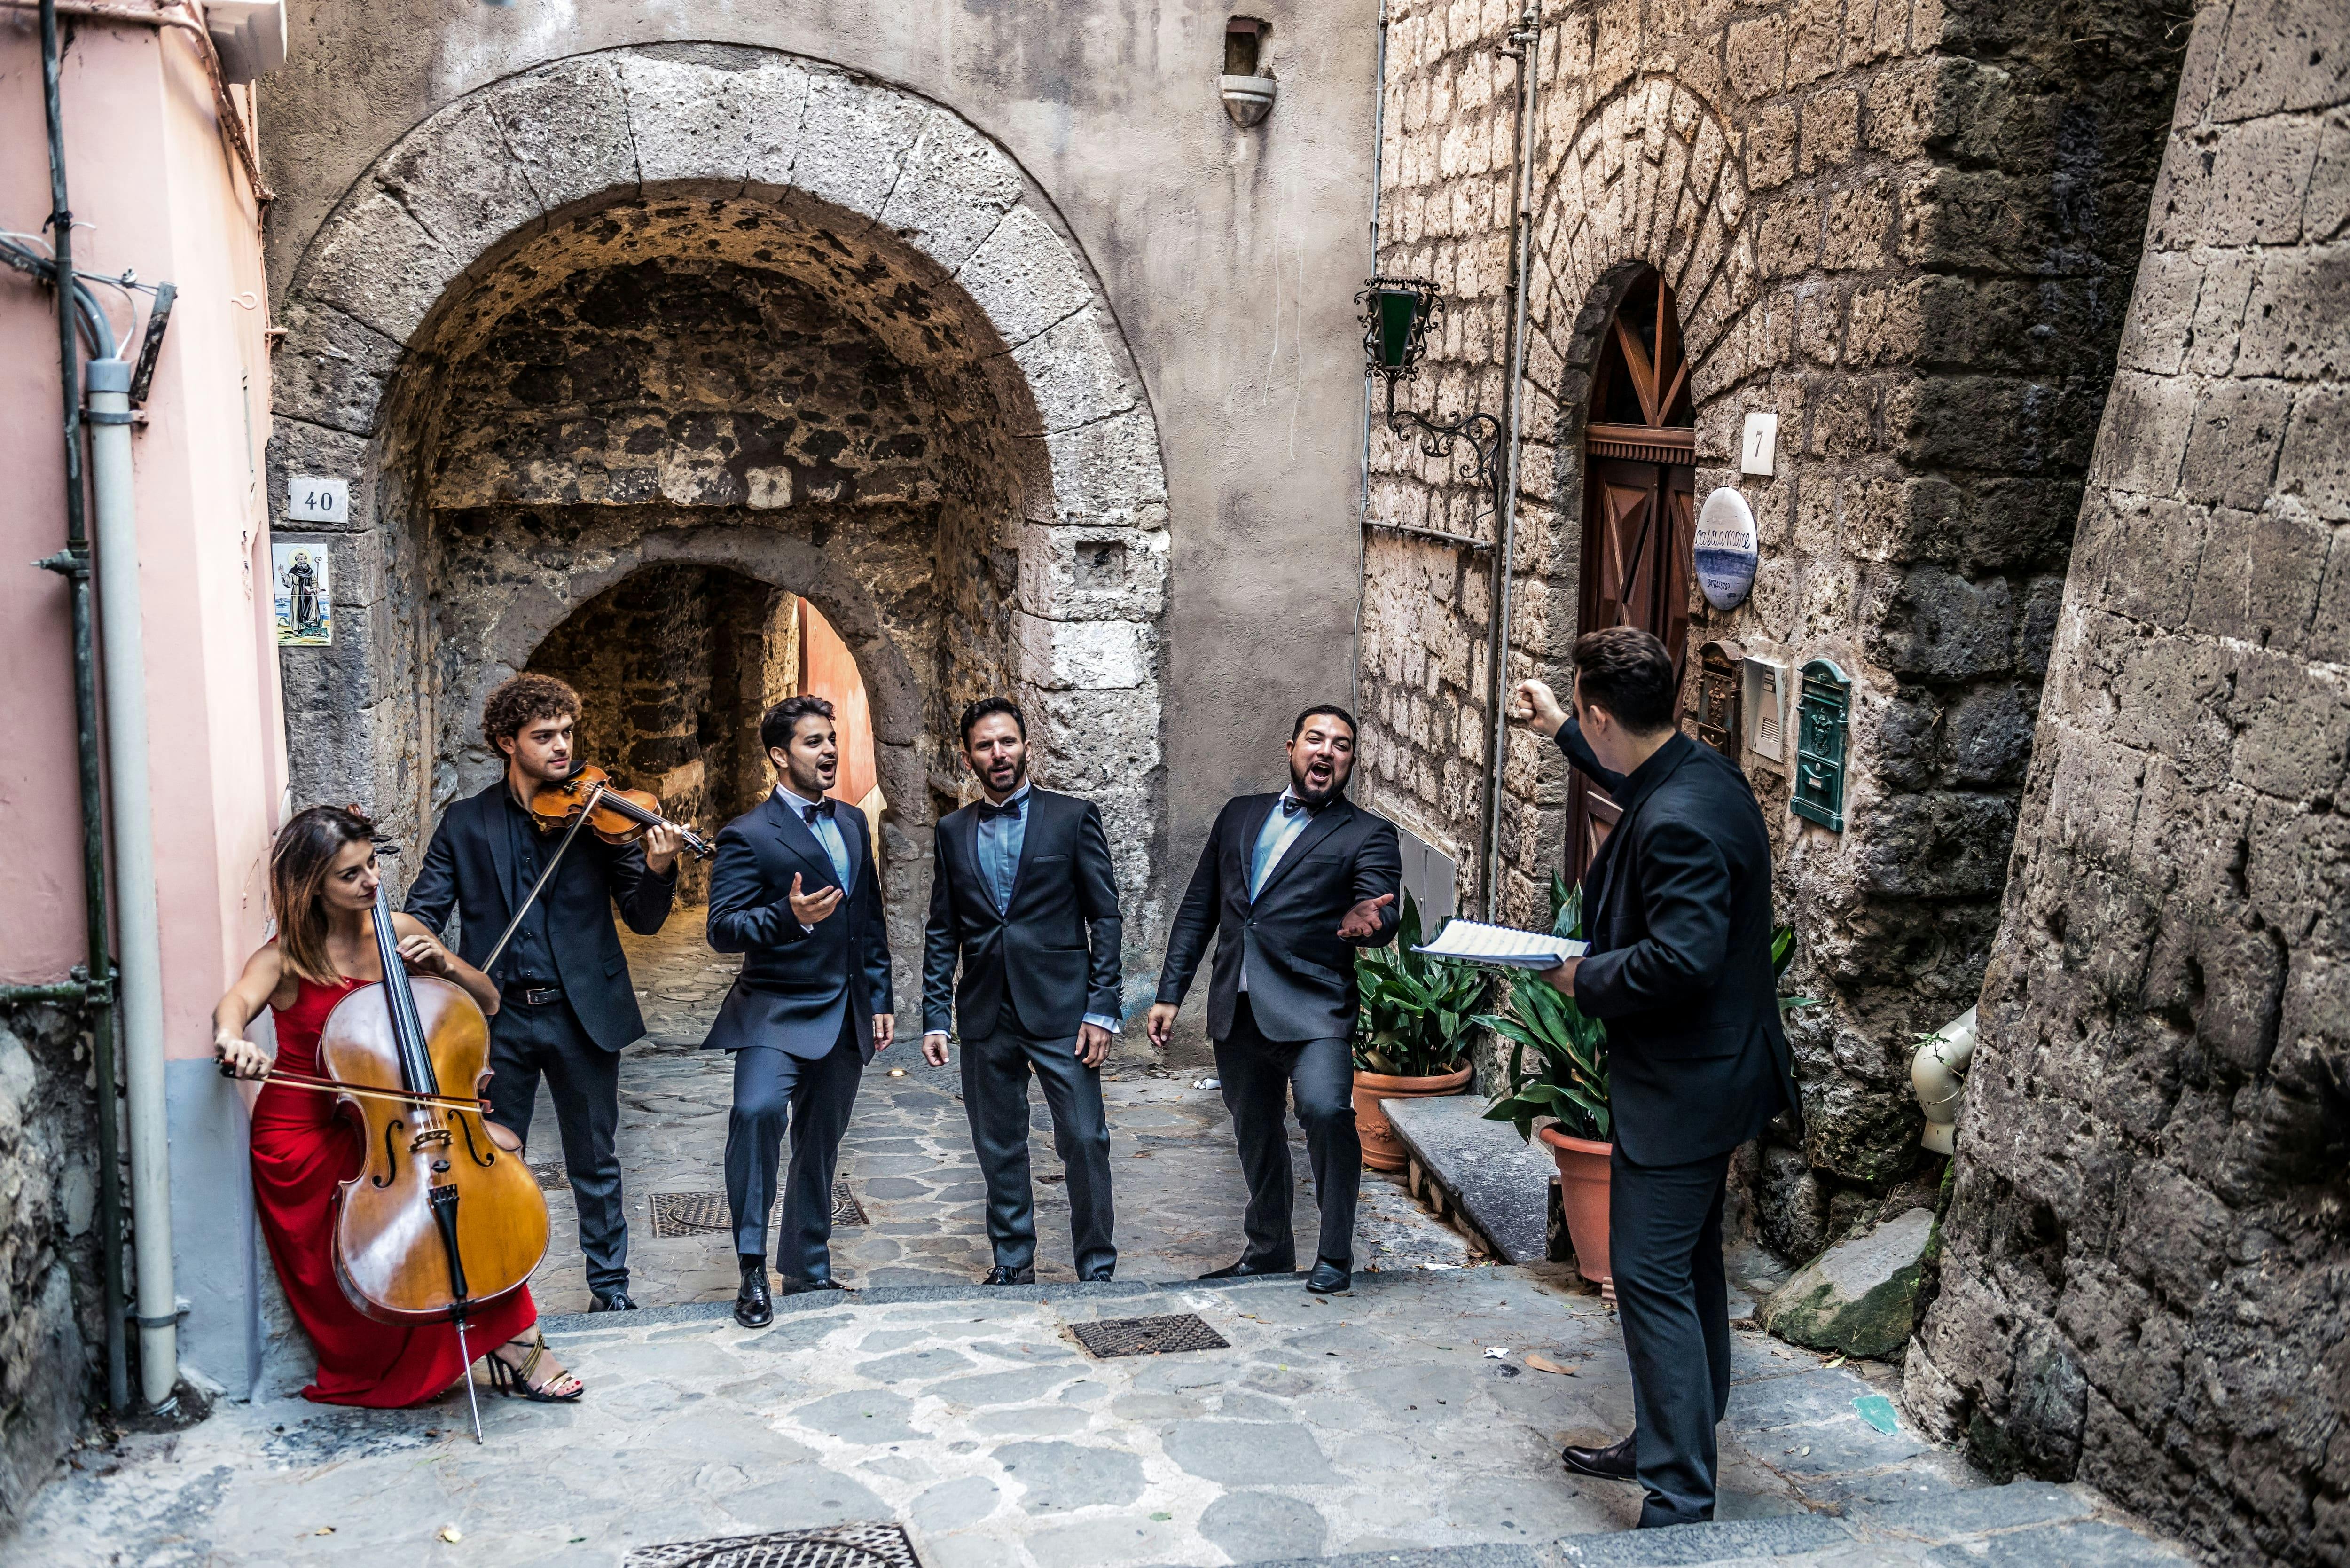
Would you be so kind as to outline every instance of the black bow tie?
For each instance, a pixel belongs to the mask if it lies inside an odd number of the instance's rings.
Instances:
[[[1317,808],[1295,796],[1284,795],[1280,802],[1280,808],[1284,817],[1292,816],[1301,812],[1312,813]]]
[[[833,803],[829,799],[813,804],[801,803],[799,809],[806,823],[812,826],[822,819],[829,819],[833,815]]]
[[[976,803],[980,820],[983,821],[1008,816],[1019,816],[1024,809],[1025,795],[999,805],[990,803],[984,800]]]

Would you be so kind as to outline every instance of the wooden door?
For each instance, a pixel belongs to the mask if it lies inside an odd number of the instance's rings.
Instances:
[[[1677,680],[1684,673],[1694,537],[1694,435],[1686,358],[1681,351],[1671,289],[1651,270],[1635,282],[1609,326],[1593,385],[1585,440],[1585,498],[1579,627],[1586,631],[1620,625],[1636,626],[1658,635],[1671,653]],[[1576,773],[1570,788],[1569,871],[1579,878],[1617,820],[1620,810],[1606,792]]]

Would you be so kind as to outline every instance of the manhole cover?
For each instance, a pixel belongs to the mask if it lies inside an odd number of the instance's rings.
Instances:
[[[541,1189],[553,1192],[567,1191],[570,1188],[567,1170],[560,1161],[529,1162],[528,1167]]]
[[[652,1235],[659,1239],[731,1231],[732,1218],[726,1196],[723,1190],[651,1194]]]
[[[1085,1348],[1097,1358],[1229,1348],[1229,1343],[1194,1314],[1073,1323],[1072,1330]]]
[[[623,1561],[623,1568],[921,1568],[904,1532],[895,1524],[847,1525],[640,1547],[630,1550]]]
[[[733,1228],[731,1209],[725,1193],[720,1190],[677,1193],[654,1193],[650,1198],[653,1237],[660,1239],[730,1231]],[[846,1178],[837,1179],[833,1189],[832,1223],[837,1226],[866,1226],[869,1220]]]

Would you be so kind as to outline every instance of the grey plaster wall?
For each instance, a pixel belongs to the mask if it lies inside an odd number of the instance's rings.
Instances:
[[[1216,98],[1226,12],[1220,8],[1126,9],[1082,5],[679,4],[652,10],[620,0],[495,8],[434,2],[393,7],[323,6],[295,15],[292,62],[264,87],[264,150],[280,198],[271,212],[272,291],[285,310],[326,217],[398,140],[444,105],[550,62],[604,49],[688,40],[751,45],[829,62],[944,106],[1002,147],[1033,187],[1027,203],[1060,232],[1088,271],[1108,336],[1140,379],[1166,485],[1165,606],[1152,659],[1163,695],[1165,784],[1149,853],[1185,870],[1223,795],[1277,777],[1286,716],[1307,700],[1347,691],[1352,676],[1361,383],[1351,298],[1365,268],[1373,31],[1360,7],[1318,3],[1251,7],[1274,24],[1266,65],[1283,84],[1274,114],[1253,131],[1232,127]],[[1097,691],[1071,680],[1035,691],[1073,787],[1115,788],[1135,759],[1086,754],[1111,721]],[[331,392],[299,409],[282,445],[286,463],[359,456],[330,414]],[[1085,538],[1066,530],[1053,552],[1023,553],[1020,570],[1083,592]],[[346,577],[356,595],[398,580],[402,566],[357,552]],[[414,628],[355,600],[354,635],[412,640]],[[327,707],[366,700],[288,666],[291,686]],[[415,772],[380,756],[363,784],[413,794]],[[383,346],[344,337],[336,348],[364,369]],[[707,106],[713,135],[743,120],[718,102]],[[1133,658],[1132,649],[1089,649],[1074,659]],[[922,177],[908,175],[899,190],[919,201]],[[583,150],[602,131],[568,127]]]

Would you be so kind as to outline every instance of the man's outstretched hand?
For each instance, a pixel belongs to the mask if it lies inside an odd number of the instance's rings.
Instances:
[[[1379,932],[1381,922],[1380,910],[1395,901],[1395,895],[1388,894],[1358,902],[1348,911],[1336,933],[1343,940],[1360,940],[1376,936]]]
[[[1570,716],[1547,683],[1537,679],[1528,679],[1518,683],[1505,710],[1505,716],[1511,723],[1527,724],[1544,736],[1555,736],[1565,725]]]
[[[805,894],[802,889],[803,878],[796,872],[787,897],[794,915],[803,925],[811,927],[826,919],[837,908],[845,890],[837,886],[826,888],[813,894]]]

